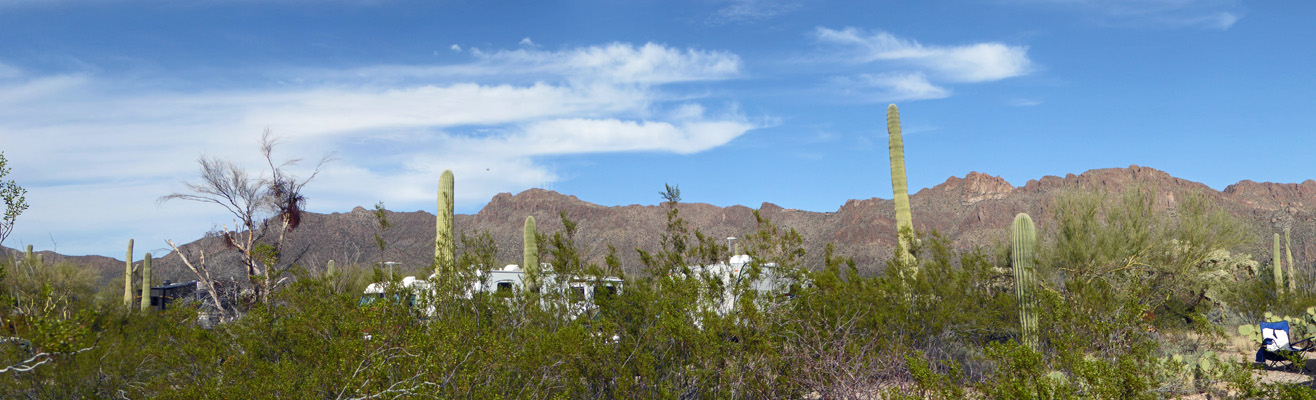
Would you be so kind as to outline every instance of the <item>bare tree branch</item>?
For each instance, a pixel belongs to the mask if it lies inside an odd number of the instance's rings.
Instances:
[[[32,352],[34,347],[29,340],[15,337],[4,337],[0,339],[0,343],[14,343],[19,347],[26,350],[32,354],[29,358],[9,366],[0,369],[0,374],[11,372],[29,372],[42,365],[50,362],[54,360],[56,356],[66,356],[75,355],[93,349],[94,347],[89,347],[67,353],[38,351]]]
[[[214,281],[206,267],[204,249],[200,250],[199,263],[194,265],[183,251],[176,246],[171,240],[166,240],[166,242],[180,258],[189,269],[198,277],[198,281],[205,287],[216,309],[221,315],[225,315],[225,308],[223,303],[220,298],[215,286]]]
[[[237,249],[250,283],[255,290],[257,300],[268,304],[270,293],[285,280],[279,278],[287,269],[277,269],[286,234],[300,225],[302,211],[305,207],[306,198],[301,194],[302,189],[319,174],[323,166],[335,158],[331,155],[324,156],[307,179],[300,180],[285,170],[301,161],[295,158],[278,164],[273,159],[273,150],[279,142],[267,128],[261,138],[261,151],[270,170],[268,179],[262,174],[253,174],[231,162],[203,156],[197,159],[202,171],[200,183],[184,182],[185,191],[173,193],[159,198],[160,203],[175,199],[215,204],[222,207],[235,217],[233,230],[224,225],[222,232],[226,244]],[[270,229],[270,221],[275,219],[280,223],[278,234],[274,241],[272,251],[262,243]]]

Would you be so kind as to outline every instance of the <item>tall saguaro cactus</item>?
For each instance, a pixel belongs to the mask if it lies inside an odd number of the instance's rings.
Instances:
[[[898,237],[897,245],[898,255],[903,263],[916,269],[916,261],[911,252],[914,231],[913,230],[911,209],[909,200],[899,113],[896,104],[890,104],[887,110],[887,125],[889,136],[889,147],[891,178],[895,208],[896,224]]]
[[[1038,347],[1038,334],[1037,303],[1035,296],[1035,290],[1036,284],[1034,251],[1036,244],[1036,235],[1034,225],[1029,215],[1021,213],[1015,217],[1012,228],[1011,239],[1012,243],[1011,250],[1012,264],[1015,277],[1015,288],[1018,305],[1021,330],[1021,341],[1035,351]]]
[[[541,275],[540,264],[538,259],[537,232],[536,222],[533,216],[528,216],[525,220],[523,231],[523,267],[530,280],[531,287],[536,286]]]
[[[1295,265],[1293,259],[1291,249],[1290,228],[1286,227],[1284,231],[1285,249],[1285,253],[1287,265],[1288,281],[1288,288],[1290,293],[1295,293],[1297,288],[1295,269]]]
[[[140,310],[144,312],[148,310],[151,306],[150,297],[151,267],[152,258],[151,253],[147,252],[144,256],[141,278],[141,295]]]
[[[128,243],[125,266],[123,302],[125,307],[130,309],[132,301],[132,291],[131,293],[133,277],[132,274],[133,270],[132,266],[134,241],[131,238]]]
[[[450,277],[454,269],[456,247],[454,239],[454,177],[451,170],[445,170],[440,177],[438,193],[436,220],[435,261],[435,273],[443,277]]]
[[[33,245],[30,244],[26,246],[25,259],[26,263],[30,265],[36,263],[36,259],[34,255]]]
[[[1283,269],[1280,257],[1280,239],[1278,233],[1273,233],[1273,262],[1272,266],[1274,281],[1274,286],[1277,293],[1284,290],[1283,277]]]

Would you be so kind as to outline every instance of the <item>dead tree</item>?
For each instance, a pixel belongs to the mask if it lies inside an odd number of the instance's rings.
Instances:
[[[302,189],[319,174],[323,166],[334,158],[327,154],[316,165],[309,177],[300,180],[286,170],[299,163],[299,158],[276,164],[272,154],[279,140],[272,138],[268,128],[261,137],[261,151],[270,170],[253,173],[230,161],[203,156],[198,161],[201,168],[201,182],[183,182],[186,190],[160,197],[159,203],[177,199],[216,204],[224,208],[234,217],[233,228],[221,224],[219,234],[227,245],[237,250],[257,300],[269,304],[269,294],[283,282],[286,269],[278,267],[285,234],[299,225],[306,199],[301,193]],[[204,269],[204,264],[192,264],[181,251],[177,253],[204,284],[213,288],[213,282]]]

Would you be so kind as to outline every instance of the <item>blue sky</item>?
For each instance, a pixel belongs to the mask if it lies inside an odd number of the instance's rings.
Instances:
[[[196,159],[204,154],[259,168],[258,139],[265,128],[282,137],[276,158],[338,157],[306,189],[312,212],[343,212],[382,201],[393,211],[432,210],[439,172],[455,170],[459,213],[475,213],[495,194],[544,187],[604,205],[657,204],[663,183],[680,184],[685,201],[756,207],[765,202],[812,211],[834,211],[848,199],[891,198],[883,111],[890,102],[901,106],[911,192],[975,171],[1000,176],[1017,186],[1040,177],[1139,164],[1220,189],[1239,180],[1298,182],[1311,178],[1316,135],[1316,5],[1218,0],[1004,0],[924,2],[840,2],[821,0],[746,0],[514,2],[436,1],[266,1],[0,0],[0,148],[32,205],[4,245],[119,257],[128,237],[140,248],[162,250],[166,239],[186,242],[232,220],[213,205],[155,201],[198,176]]]

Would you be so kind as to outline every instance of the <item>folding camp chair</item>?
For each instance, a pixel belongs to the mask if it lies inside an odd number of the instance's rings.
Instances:
[[[1301,357],[1301,353],[1313,350],[1312,337],[1296,342],[1290,342],[1290,333],[1288,321],[1279,321],[1277,322],[1261,322],[1260,326],[1263,338],[1263,342],[1256,355],[1256,362],[1265,363],[1271,367],[1276,367],[1283,363],[1288,362],[1290,366],[1301,368],[1301,366],[1292,364],[1292,360]]]

